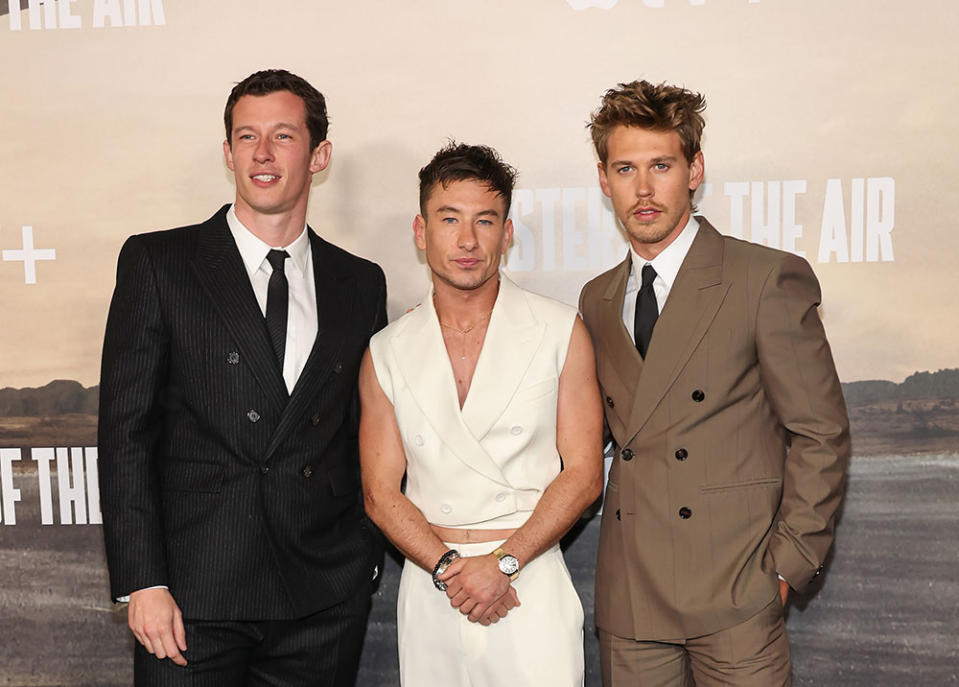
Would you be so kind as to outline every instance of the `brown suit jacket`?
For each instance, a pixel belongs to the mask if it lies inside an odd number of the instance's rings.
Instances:
[[[744,621],[776,598],[779,573],[798,591],[817,575],[830,546],[850,450],[848,423],[841,388],[817,309],[821,297],[818,283],[808,263],[797,256],[721,235],[701,216],[700,227],[659,317],[644,363],[623,324],[622,311],[631,259],[592,280],[583,289],[579,306],[594,343],[608,426],[616,447],[606,492],[596,576],[596,622],[599,627],[618,636],[640,639],[679,639],[705,635]]]

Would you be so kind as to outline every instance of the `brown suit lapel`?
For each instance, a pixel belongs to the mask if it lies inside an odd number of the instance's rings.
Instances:
[[[682,265],[655,327],[649,350],[638,382],[628,425],[629,431],[627,443],[637,435],[663,398],[702,339],[720,306],[730,285],[729,279],[723,280],[723,262],[724,248],[722,236],[703,218],[699,217],[699,230]],[[631,371],[626,369],[623,382],[629,383]],[[623,299],[620,295],[620,320]]]
[[[621,383],[628,389],[634,389],[638,387],[643,369],[643,359],[633,343],[630,333],[626,330],[623,320],[623,307],[631,264],[630,254],[616,267],[610,275],[598,309],[598,330],[601,334],[601,343],[604,356],[611,362]],[[632,412],[626,412],[621,417],[629,417]],[[637,397],[633,395],[633,406]]]

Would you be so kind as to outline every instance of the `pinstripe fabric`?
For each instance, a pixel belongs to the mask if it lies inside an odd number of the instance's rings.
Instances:
[[[386,324],[384,275],[378,266],[340,250],[310,232],[317,296],[318,332],[314,348],[292,394],[287,395],[262,315],[225,220],[226,206],[201,225],[130,237],[121,251],[105,339],[101,372],[99,442],[100,480],[105,540],[113,597],[153,585],[168,585],[187,619],[260,620],[302,617],[340,602],[368,580],[378,553],[378,535],[361,510],[356,439],[356,374],[370,335]]]

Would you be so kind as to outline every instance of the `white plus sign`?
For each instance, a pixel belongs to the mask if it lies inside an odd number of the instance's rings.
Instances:
[[[6,249],[2,251],[2,257],[4,261],[22,261],[24,265],[24,272],[25,284],[36,284],[36,262],[44,260],[56,260],[56,249],[34,249],[32,226],[22,226],[22,250],[10,250]]]

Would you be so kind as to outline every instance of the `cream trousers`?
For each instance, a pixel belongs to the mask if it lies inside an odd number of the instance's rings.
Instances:
[[[440,684],[449,687],[582,687],[584,680],[583,627],[584,618],[582,604],[574,588],[558,544],[524,567],[513,584],[521,604],[497,623],[486,626],[471,622],[449,603],[448,598],[433,585],[430,573],[406,560],[399,585],[397,608],[398,643],[401,683],[404,687],[421,687]],[[464,557],[488,554],[503,542],[448,544]]]

